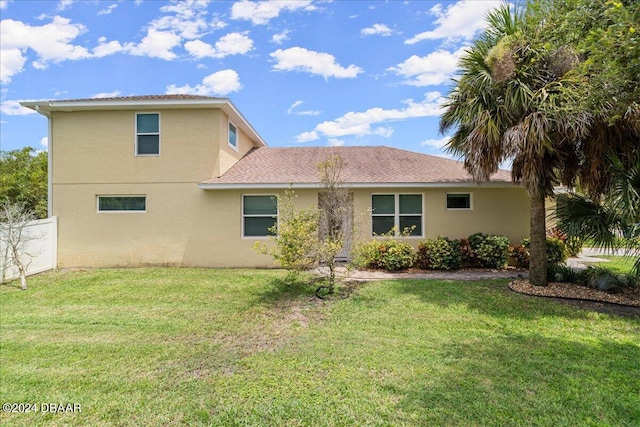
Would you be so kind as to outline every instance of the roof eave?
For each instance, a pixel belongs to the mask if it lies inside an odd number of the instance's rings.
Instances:
[[[233,122],[238,123],[241,129],[260,145],[266,147],[266,143],[249,122],[228,98],[210,98],[208,99],[186,99],[164,100],[151,99],[147,100],[107,100],[103,99],[74,101],[23,101],[19,103],[23,106],[32,109],[49,118],[52,112],[57,111],[65,112],[86,111],[144,109],[160,110],[165,109],[184,109],[196,107],[201,108],[221,108]]]
[[[342,183],[346,187],[356,189],[393,188],[408,188],[455,189],[476,187],[491,188],[514,188],[521,187],[521,185],[513,182],[485,182],[479,183],[467,181],[461,182],[423,182],[419,183],[411,182],[359,183]],[[198,184],[198,187],[203,190],[250,190],[273,189],[317,189],[322,188],[322,183],[217,183],[203,182]]]

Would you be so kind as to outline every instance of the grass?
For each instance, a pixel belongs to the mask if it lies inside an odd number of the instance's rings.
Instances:
[[[25,293],[12,284],[0,286],[0,401],[20,403],[69,403],[82,405],[80,413],[0,413],[0,425],[5,426],[272,425],[302,426],[527,425],[570,426],[593,425],[640,426],[640,321],[584,311],[555,302],[508,292],[505,280],[469,282],[426,280],[381,281],[362,284],[350,298],[325,302],[314,299],[312,287],[285,285],[282,271],[182,269],[55,271],[32,277]]]
[[[617,274],[629,274],[631,271],[635,261],[635,258],[628,256],[620,256],[602,255],[598,255],[597,258],[607,259],[609,262],[603,262],[593,263],[594,266],[605,268]]]

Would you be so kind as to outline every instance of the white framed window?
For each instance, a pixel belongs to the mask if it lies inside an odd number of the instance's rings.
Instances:
[[[238,150],[238,140],[237,129],[235,125],[230,121],[228,123],[228,142],[229,146],[235,150]]]
[[[276,195],[243,195],[242,204],[243,229],[242,233],[243,237],[264,237],[277,234],[272,231],[274,226],[277,226],[278,214],[278,200]]]
[[[446,210],[472,210],[472,197],[471,193],[446,193]]]
[[[423,194],[372,194],[371,198],[372,220],[372,235],[380,235],[389,233],[395,226],[396,235],[408,232],[408,236],[423,237]]]
[[[135,152],[136,156],[158,156],[160,153],[160,113],[136,113],[136,131]]]
[[[146,196],[142,195],[99,195],[97,198],[97,212],[146,212]]]

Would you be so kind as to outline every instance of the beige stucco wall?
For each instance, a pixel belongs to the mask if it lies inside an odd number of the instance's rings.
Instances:
[[[63,186],[58,187],[54,196],[58,200],[59,232],[59,267],[72,267],[166,265],[222,267],[274,267],[273,260],[267,256],[258,254],[251,248],[257,239],[269,243],[269,239],[242,238],[242,194],[283,194],[275,191],[201,190],[194,183],[112,184]],[[354,209],[361,239],[371,239],[371,219],[369,213],[371,194],[410,193],[423,193],[425,236],[406,239],[415,246],[426,238],[444,235],[453,238],[465,237],[476,232],[504,234],[513,242],[518,242],[528,234],[528,200],[521,188],[505,189],[472,188],[456,189],[455,192],[472,192],[473,209],[469,211],[451,211],[446,209],[446,189],[413,189],[409,191],[398,189],[354,190]],[[98,213],[96,207],[96,194],[143,194],[147,196],[147,211],[143,213]],[[296,206],[302,208],[317,205],[317,190],[296,190]]]
[[[233,150],[228,144],[228,117],[219,109],[201,109],[177,110],[161,110],[58,112],[52,113],[52,140],[50,144],[52,152],[53,184],[145,182],[151,183],[166,182],[200,182],[219,176],[255,145],[242,131],[238,128],[238,150]],[[136,113],[160,113],[160,156],[135,156],[135,125]]]
[[[226,211],[228,203],[223,195],[212,201],[213,195],[197,188],[198,183],[218,176],[254,147],[255,143],[236,124],[238,147],[234,149],[228,146],[228,116],[219,109],[172,109],[154,110],[137,110],[66,112],[52,112],[50,141],[52,176],[52,213],[58,220],[59,267],[92,266],[127,266],[153,264],[184,265],[223,265],[225,254],[224,242],[231,240],[231,228],[240,224],[239,210],[232,215]],[[135,114],[153,111],[160,114],[160,156],[135,156]],[[97,212],[98,195],[146,195],[147,211],[143,213]],[[230,218],[223,227],[220,223],[220,217]],[[232,237],[238,241],[240,231]]]

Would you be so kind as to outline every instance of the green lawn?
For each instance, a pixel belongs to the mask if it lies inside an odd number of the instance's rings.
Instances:
[[[635,262],[635,258],[628,256],[619,256],[603,255],[599,255],[596,257],[609,260],[608,262],[604,262],[594,263],[592,265],[605,268],[617,274],[629,274]]]
[[[282,271],[227,270],[158,268],[146,269],[53,272],[32,277],[25,293],[13,285],[0,285],[0,402],[4,402],[80,404],[80,413],[0,413],[0,426],[80,425],[103,426],[183,425],[330,426],[500,425],[573,426],[591,425],[640,426],[640,321],[584,311],[555,302],[511,293],[504,280],[475,282],[408,280],[363,283],[350,298],[323,302],[313,298],[313,288],[285,286]]]

